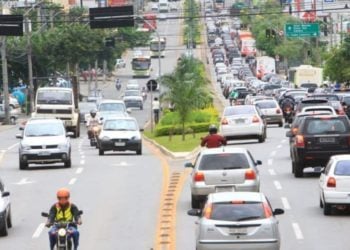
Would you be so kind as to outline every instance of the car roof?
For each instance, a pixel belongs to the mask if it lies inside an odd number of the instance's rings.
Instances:
[[[308,119],[315,119],[319,118],[320,119],[324,119],[325,117],[324,115],[320,115],[316,114],[318,115],[314,115],[306,117]],[[331,114],[326,117],[330,119],[335,118],[343,118],[347,116],[343,115],[335,115]]]
[[[234,153],[246,153],[247,151],[248,150],[244,148],[228,147],[220,147],[216,148],[208,148],[202,149],[201,154],[202,155],[217,154]]]
[[[132,120],[136,122],[137,124],[137,122],[136,118],[130,116],[126,116],[120,115],[122,116],[116,115],[112,115],[114,116],[108,116],[107,120],[106,118],[104,122],[111,120],[121,120],[119,119],[126,120]]]
[[[115,100],[109,99],[105,99],[103,100],[98,104],[100,105],[104,103],[120,103],[124,104],[125,103],[121,100]]]
[[[225,202],[230,201],[237,200],[253,202],[263,202],[265,201],[265,197],[263,193],[253,192],[218,192],[220,193],[215,193],[209,194],[208,200],[213,203]]]
[[[37,124],[44,123],[58,123],[63,124],[63,121],[58,119],[44,118],[32,118],[25,124],[35,124],[39,123]]]
[[[326,103],[329,101],[325,98],[321,98],[315,97],[316,98],[308,97],[303,99],[302,99],[300,103]]]

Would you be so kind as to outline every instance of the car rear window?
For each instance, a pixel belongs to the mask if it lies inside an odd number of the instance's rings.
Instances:
[[[256,112],[256,110],[251,106],[240,106],[238,107],[232,107],[225,109],[224,115],[227,116],[237,115],[248,114],[255,114]]]
[[[334,118],[336,119],[330,119],[326,117],[323,119],[311,119],[307,120],[306,125],[306,133],[309,134],[336,134],[340,133],[341,134],[345,133],[349,133],[349,126],[345,121],[344,119],[340,119]]]
[[[311,97],[324,98],[330,101],[338,101],[340,100],[338,96],[336,95],[314,95]]]
[[[225,221],[244,221],[262,219],[266,218],[263,207],[262,203],[258,202],[251,202],[249,203],[236,204],[228,203],[214,203],[212,206],[212,211],[210,219],[214,220]]]
[[[213,154],[203,155],[199,165],[199,170],[213,170],[232,169],[242,169],[249,168],[250,165],[248,161],[247,156],[243,153],[224,153],[222,154]]]
[[[255,104],[261,109],[267,109],[276,108],[277,106],[275,102],[259,102]]]
[[[342,160],[338,162],[337,163],[335,167],[334,174],[337,175],[343,175],[350,176],[350,160]]]

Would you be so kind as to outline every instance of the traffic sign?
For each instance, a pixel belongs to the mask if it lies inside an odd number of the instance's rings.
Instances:
[[[89,9],[90,24],[90,28],[94,29],[95,28],[104,28],[127,27],[134,27],[134,14],[132,5],[126,5],[124,6],[114,7],[92,8]]]
[[[0,36],[23,36],[23,15],[0,15]]]
[[[284,32],[286,37],[317,37],[320,35],[320,31],[319,24],[315,23],[311,23],[309,24],[286,24],[285,27],[285,32]]]

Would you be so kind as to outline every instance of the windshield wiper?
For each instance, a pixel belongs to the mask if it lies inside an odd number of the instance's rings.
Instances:
[[[262,217],[260,216],[250,216],[248,217],[243,217],[238,219],[237,221],[252,220],[256,219],[260,219]]]

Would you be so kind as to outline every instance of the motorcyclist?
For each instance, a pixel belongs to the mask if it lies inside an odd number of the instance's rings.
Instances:
[[[206,146],[208,148],[214,148],[219,147],[223,145],[227,145],[227,142],[225,138],[217,133],[217,127],[214,125],[210,125],[209,128],[209,135],[205,136],[207,137],[202,138],[201,145],[202,147]]]
[[[283,114],[284,119],[285,117],[286,122],[290,122],[292,121],[292,117],[294,112],[294,109],[296,104],[294,98],[290,96],[286,96],[281,102],[281,107]]]
[[[155,124],[157,124],[159,120],[160,107],[160,103],[157,97],[156,96],[152,102],[152,106],[154,117]]]
[[[50,209],[48,219],[46,223],[46,226],[51,228],[49,231],[50,249],[53,250],[57,241],[57,228],[54,223],[57,222],[75,222],[76,225],[82,225],[82,222],[79,210],[77,206],[69,201],[70,196],[70,192],[67,188],[62,188],[57,191],[57,196],[58,202],[52,205]],[[71,234],[67,237],[73,237],[74,249],[76,250],[78,249],[79,241],[79,232],[74,224],[69,226],[68,230]]]
[[[232,107],[234,101],[235,104],[236,102],[236,101],[239,95],[238,91],[235,89],[234,89],[230,92],[229,97],[230,104]]]
[[[121,83],[119,78],[117,78],[116,81],[116,89],[119,91],[121,88]]]
[[[99,127],[100,123],[98,118],[96,116],[97,112],[95,109],[90,111],[90,116],[86,124],[88,131],[88,138],[91,139],[94,135],[93,127],[98,127],[98,131],[99,131]]]

